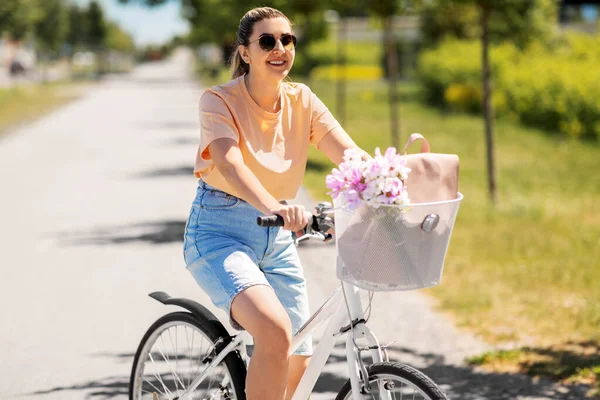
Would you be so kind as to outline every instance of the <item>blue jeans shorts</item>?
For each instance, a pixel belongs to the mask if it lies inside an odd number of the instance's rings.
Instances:
[[[265,285],[271,287],[290,317],[293,335],[304,325],[310,316],[306,283],[299,257],[290,232],[278,227],[264,228],[256,224],[257,217],[263,214],[245,201],[214,188],[200,180],[195,199],[186,225],[184,239],[184,256],[187,269],[216,306],[224,310],[230,318],[232,326],[238,330],[244,330],[231,316],[231,305],[236,295],[254,285]],[[293,353],[297,355],[312,355],[312,341],[310,337]]]

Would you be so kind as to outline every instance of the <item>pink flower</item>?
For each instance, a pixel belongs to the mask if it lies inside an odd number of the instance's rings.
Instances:
[[[367,160],[362,160],[362,153],[355,149],[347,150],[344,155],[344,160],[337,169],[333,169],[331,174],[326,177],[326,186],[332,191],[328,192],[334,199],[341,195],[347,207],[354,208],[365,203],[373,207],[390,204],[408,204],[409,202],[404,181],[408,176],[410,170],[406,165],[406,160],[396,152],[396,148],[390,147],[382,154],[379,148],[375,148],[375,156]]]

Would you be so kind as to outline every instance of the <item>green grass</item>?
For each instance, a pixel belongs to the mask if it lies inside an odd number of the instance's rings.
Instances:
[[[87,84],[61,83],[54,83],[45,85],[25,85],[7,89],[0,89],[0,136],[8,131],[8,129],[22,123],[30,121],[78,97],[85,88]]]
[[[423,291],[436,298],[438,307],[452,314],[458,325],[471,329],[492,344],[534,345],[539,349],[571,343],[600,343],[600,147],[597,143],[566,140],[504,120],[497,121],[495,134],[498,204],[493,207],[488,199],[483,121],[478,117],[461,114],[447,114],[422,104],[416,85],[401,86],[402,102],[400,106],[402,145],[411,132],[420,132],[428,138],[434,152],[458,154],[461,160],[460,189],[464,196],[447,257],[441,286]],[[345,129],[362,148],[372,153],[375,147],[387,148],[390,144],[389,110],[384,83],[349,83]],[[307,174],[304,182],[316,200],[327,199],[324,179],[332,166],[323,154],[311,148]],[[335,112],[335,88],[330,82],[312,82],[312,90]]]

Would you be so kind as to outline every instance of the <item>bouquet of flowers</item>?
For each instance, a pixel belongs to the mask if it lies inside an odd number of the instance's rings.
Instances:
[[[406,167],[406,160],[396,153],[396,149],[390,146],[382,156],[380,149],[376,148],[374,158],[363,159],[363,153],[357,149],[347,149],[344,154],[343,160],[338,169],[333,169],[331,174],[326,177],[326,186],[331,190],[328,194],[335,200],[339,195],[343,203],[350,209],[355,209],[361,205],[366,205],[374,208],[378,208],[383,205],[409,205],[410,201],[405,183],[411,168]]]

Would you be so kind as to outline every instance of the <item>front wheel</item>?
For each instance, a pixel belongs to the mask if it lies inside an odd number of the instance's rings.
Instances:
[[[428,377],[414,368],[400,363],[383,362],[373,364],[366,367],[369,379],[371,389],[370,393],[365,393],[360,395],[360,399],[377,400],[409,399],[420,400],[449,400],[435,383]],[[337,395],[336,400],[352,400],[353,398],[350,380],[348,380]]]
[[[177,400],[191,386],[194,379],[204,372],[214,357],[215,345],[220,338],[218,331],[209,324],[203,324],[192,314],[185,312],[175,312],[163,316],[150,327],[141,342],[135,356],[130,380],[129,393],[130,400]],[[246,368],[238,352],[230,352],[205,378],[195,390],[188,395],[185,399],[202,400],[245,400],[245,388]]]

